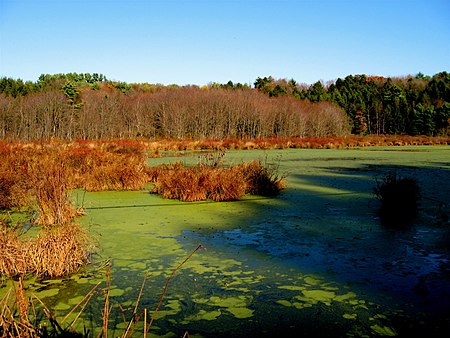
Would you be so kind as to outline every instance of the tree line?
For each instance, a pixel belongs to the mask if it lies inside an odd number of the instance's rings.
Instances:
[[[298,84],[295,80],[275,79],[271,77],[257,78],[253,85],[229,82],[225,84],[213,83],[203,87],[119,82],[108,80],[104,75],[96,73],[44,74],[35,82],[9,78],[0,78],[0,138],[17,138],[29,140],[55,138],[70,139],[92,139],[110,137],[121,137],[210,138],[214,139],[239,138],[296,137],[356,134],[373,134],[448,135],[450,116],[450,74],[443,72],[430,77],[419,74],[414,77],[394,78],[372,77],[364,75],[351,75],[324,85],[320,80],[312,85]]]
[[[449,134],[450,114],[450,74],[446,72],[441,72],[431,77],[419,73],[415,76],[388,78],[378,76],[356,75],[350,75],[342,79],[340,78],[326,85],[319,81],[310,86],[300,85],[294,80],[276,80],[271,77],[257,78],[254,84],[256,88],[269,96],[275,96],[286,95],[313,102],[327,101],[335,103],[344,110],[351,121],[353,134],[399,134],[435,136]]]

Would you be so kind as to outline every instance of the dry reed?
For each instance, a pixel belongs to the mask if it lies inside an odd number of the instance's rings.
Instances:
[[[92,241],[86,230],[79,225],[75,224],[64,225],[43,228],[37,238],[25,239],[20,238],[17,229],[9,227],[4,224],[0,224],[0,275],[15,278],[31,274],[46,278],[59,277],[78,271],[80,267],[88,263],[93,247]]]
[[[254,161],[226,168],[221,166],[212,166],[201,164],[191,167],[184,166],[180,163],[162,165],[151,170],[149,175],[153,181],[154,185],[150,192],[160,194],[163,198],[178,199],[182,201],[196,201],[209,199],[216,201],[226,201],[237,200],[247,193],[265,196],[276,196],[284,187],[284,178],[278,176],[277,170],[264,165],[259,161]]]
[[[37,217],[35,223],[45,226],[57,224],[62,225],[69,224],[76,214],[76,212],[69,198],[69,179],[70,169],[66,163],[65,154],[59,150],[55,150],[49,152],[45,151],[32,158],[29,163],[30,179],[32,183],[35,197],[39,212]]]
[[[18,230],[14,227],[8,226],[4,221],[0,220],[0,275],[14,278],[21,275],[25,275],[29,270],[27,262],[28,250],[27,251],[28,246],[19,237]]]

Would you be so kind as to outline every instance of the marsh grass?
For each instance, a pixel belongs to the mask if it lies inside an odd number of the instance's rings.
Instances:
[[[47,226],[56,224],[63,225],[69,224],[76,215],[76,211],[71,202],[69,195],[69,181],[70,169],[67,165],[66,155],[63,151],[57,150],[49,152],[45,151],[30,159],[28,164],[29,166],[30,177],[38,210],[38,215],[34,222],[40,225]]]
[[[13,144],[0,143],[0,209],[7,209],[14,208],[23,209],[30,205],[32,196],[31,191],[32,186],[30,181],[28,178],[28,166],[27,164],[29,156],[28,150]]]
[[[89,191],[122,190],[139,190],[143,188],[147,182],[148,178],[145,169],[145,161],[147,156],[144,144],[136,141],[118,140],[116,141],[92,142],[77,142],[69,146],[67,150],[69,154],[69,166],[73,169],[72,186],[74,187],[83,188]]]
[[[29,267],[27,263],[28,250],[28,246],[19,236],[18,228],[7,225],[5,221],[0,220],[0,275],[12,278],[19,276],[24,275],[29,271]]]
[[[256,195],[271,197],[278,195],[285,187],[285,177],[280,174],[277,167],[272,167],[267,164],[264,164],[260,161],[254,161],[244,163],[238,166],[243,173],[247,188],[246,193]]]
[[[2,222],[0,226],[0,275],[15,279],[23,277],[29,274],[35,275],[41,278],[46,278],[61,277],[78,271],[81,267],[89,262],[94,246],[91,238],[85,229],[77,224],[62,225],[42,228],[36,238],[24,238],[20,236],[18,228],[9,226]]]
[[[232,166],[226,167],[222,165],[218,165],[219,161],[214,158],[208,161],[214,165],[206,165],[203,161],[195,166],[188,167],[179,162],[174,164],[166,164],[156,167],[149,171],[149,176],[154,184],[151,192],[158,194],[165,198],[174,199],[178,199],[182,201],[198,201],[202,200],[225,201],[237,200],[246,194],[252,194],[264,196],[275,196],[285,187],[284,182],[284,177],[280,176],[276,168],[271,168],[267,165],[263,165],[261,161],[253,161]]]
[[[286,149],[290,148],[307,149],[340,149],[357,147],[378,146],[396,146],[419,145],[445,145],[450,144],[450,137],[446,136],[439,136],[433,137],[420,135],[416,136],[402,135],[349,135],[341,137],[331,135],[327,137],[282,137],[260,138],[247,139],[243,138],[210,139],[200,140],[174,139],[155,139],[148,142],[148,150],[159,151],[165,150],[170,151],[201,150],[219,150],[221,151],[233,149],[237,150],[258,149]]]
[[[31,247],[29,260],[33,262],[34,272],[35,275],[47,278],[60,277],[76,272],[90,261],[90,256],[93,250],[93,245],[92,240],[87,231],[81,226],[77,224],[70,224],[61,227],[61,225],[43,229],[36,240],[31,242]]]

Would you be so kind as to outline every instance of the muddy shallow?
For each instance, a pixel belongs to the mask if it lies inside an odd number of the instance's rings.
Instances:
[[[287,174],[287,189],[275,199],[252,196],[236,202],[217,203],[213,202],[185,203],[163,199],[146,191],[126,192],[76,193],[76,199],[86,207],[87,215],[80,220],[97,234],[100,248],[98,260],[109,258],[111,262],[113,314],[110,325],[113,335],[120,335],[125,326],[120,313],[129,316],[143,280],[147,278],[140,308],[147,307],[150,313],[155,309],[167,278],[172,270],[201,242],[208,251],[199,251],[177,273],[170,286],[162,307],[151,331],[152,335],[181,337],[187,330],[191,336],[218,337],[285,335],[290,336],[408,336],[414,333],[437,337],[450,329],[450,236],[448,219],[450,198],[450,147],[403,147],[399,148],[371,148],[348,150],[310,150],[228,151],[224,159],[229,164],[258,158],[279,167],[279,172]],[[377,214],[378,202],[373,195],[374,181],[393,169],[400,175],[417,178],[423,196],[419,216],[409,229],[393,231],[381,226]],[[28,282],[29,287],[60,313],[66,313],[94,284],[105,279],[104,269],[89,269],[62,281]],[[100,321],[103,297],[100,292],[89,304],[84,321],[77,323],[93,330]],[[198,153],[183,157],[149,159],[151,165],[172,161],[197,162]]]

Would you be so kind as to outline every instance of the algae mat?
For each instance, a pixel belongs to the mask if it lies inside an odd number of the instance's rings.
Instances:
[[[201,242],[208,251],[199,251],[175,274],[150,335],[182,337],[186,330],[191,336],[218,337],[285,335],[345,337],[402,336],[420,333],[437,336],[450,328],[449,235],[450,147],[423,147],[375,148],[346,150],[314,150],[228,151],[224,159],[229,164],[260,158],[286,175],[287,188],[278,198],[246,197],[239,201],[223,203],[208,202],[186,203],[163,199],[146,191],[122,192],[78,193],[78,201],[82,200],[88,214],[80,220],[97,234],[100,250],[97,259],[110,259],[112,275],[111,299],[113,306],[110,327],[113,335],[120,335],[126,327],[121,317],[129,318],[144,277],[146,282],[140,304],[151,312],[155,309],[167,279],[172,271]],[[376,211],[378,205],[372,194],[376,179],[394,169],[399,175],[417,178],[422,191],[420,216],[411,228],[403,231],[392,231],[381,226]],[[97,283],[104,281],[104,269],[90,269],[62,281],[28,282],[29,286],[59,313],[63,314]],[[100,323],[104,297],[100,291],[90,302],[82,325],[88,325],[93,332]],[[149,159],[151,165],[177,161],[196,163],[199,153],[186,153],[185,157]],[[142,325],[135,330],[136,337],[142,336]]]

